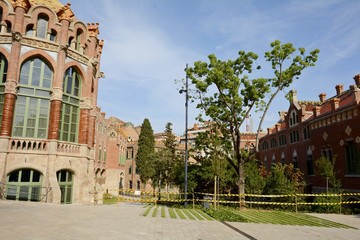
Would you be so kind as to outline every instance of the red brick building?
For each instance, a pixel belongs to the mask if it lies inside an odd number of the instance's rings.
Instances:
[[[104,75],[100,70],[100,60],[104,42],[98,39],[99,29],[97,24],[85,24],[77,19],[71,9],[69,4],[65,6],[56,0],[0,0],[0,106],[0,196],[9,199],[63,203],[82,203],[91,202],[95,199],[94,154],[95,128],[98,111],[97,102],[98,79]]]
[[[314,170],[314,162],[322,156],[329,158],[329,159],[336,158],[335,167],[337,173],[337,177],[341,180],[342,186],[345,191],[360,191],[360,88],[360,75],[354,76],[355,84],[350,86],[348,90],[344,90],[343,85],[336,85],[336,95],[327,99],[324,93],[319,95],[321,101],[299,101],[296,92],[292,90],[292,98],[289,108],[287,112],[280,112],[280,120],[273,127],[269,128],[267,134],[260,141],[260,159],[269,170],[272,163],[280,162],[289,164],[292,163],[302,171],[309,191],[324,191],[326,186],[326,181],[324,177],[316,176]]]

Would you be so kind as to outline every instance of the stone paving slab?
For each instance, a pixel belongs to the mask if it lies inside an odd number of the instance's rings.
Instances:
[[[216,221],[187,220],[155,217],[143,217],[142,215],[146,209],[142,204],[126,203],[121,203],[113,205],[92,206],[76,205],[59,205],[38,203],[7,201],[0,201],[0,239],[43,240],[47,239],[56,240],[78,240],[82,239],[91,240],[133,239],[176,240],[216,240],[220,239],[233,240],[249,239],[253,240],[280,239],[289,239],[293,240],[302,239],[360,239],[360,230],[354,229],[328,228],[263,224],[243,223],[223,223]],[[315,215],[333,221],[343,223],[355,227],[360,227],[360,216],[332,215]]]

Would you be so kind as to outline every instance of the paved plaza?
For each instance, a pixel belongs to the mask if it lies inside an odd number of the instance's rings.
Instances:
[[[0,201],[0,239],[21,240],[35,239],[40,240],[50,239],[55,240],[59,239],[64,240],[106,240],[110,239],[133,240],[139,239],[190,240],[234,240],[249,239],[253,240],[280,239],[302,240],[317,239],[342,239],[351,240],[360,239],[360,230],[356,229],[291,226],[264,224],[219,222],[215,221],[186,220],[146,216],[142,216],[145,210],[144,205],[132,203],[121,203],[113,205],[86,206],[82,205],[59,205],[40,203],[5,201]],[[360,228],[360,215],[349,216],[332,214],[316,214],[316,216],[354,227]]]

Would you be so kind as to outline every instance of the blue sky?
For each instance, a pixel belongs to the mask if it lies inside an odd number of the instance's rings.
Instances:
[[[101,25],[99,38],[105,41],[101,63],[101,68],[106,77],[100,80],[98,104],[108,117],[114,116],[137,125],[142,124],[144,117],[149,119],[155,132],[163,131],[167,122],[171,122],[175,133],[182,134],[185,128],[185,111],[184,107],[185,97],[178,93],[178,87],[173,80],[184,78],[184,69],[187,62],[190,66],[197,60],[207,61],[207,55],[214,53],[220,60],[235,59],[239,50],[252,51],[259,55],[258,63],[264,66],[259,75],[263,77],[272,77],[269,64],[263,60],[264,53],[270,49],[269,43],[277,39],[283,43],[292,42],[295,47],[305,47],[307,51],[317,48],[321,51],[315,67],[305,70],[288,90],[297,89],[299,100],[319,100],[318,95],[323,92],[329,97],[335,95],[335,85],[343,84],[345,89],[354,84],[353,77],[360,72],[360,17],[360,1],[354,0],[233,0],[70,0],[71,7],[77,18],[84,22],[97,22]],[[287,110],[289,105],[282,92],[273,104],[263,125],[263,130],[271,126],[279,119],[278,111]],[[197,111],[194,105],[189,106],[189,128],[194,123]],[[253,130],[257,128],[258,116],[252,114]],[[67,1],[60,0],[63,4]]]

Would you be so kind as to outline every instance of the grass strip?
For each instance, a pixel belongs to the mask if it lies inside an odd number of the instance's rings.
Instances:
[[[143,216],[147,216],[151,210],[153,206],[154,205],[149,205],[143,215]]]
[[[164,218],[166,217],[165,211],[165,207],[163,205],[161,208],[161,217]]]
[[[313,216],[301,213],[297,213],[277,211],[260,211],[252,210],[236,211],[234,210],[233,212],[245,218],[250,222],[257,223],[267,223],[271,224],[292,225],[306,226],[323,227],[346,228],[353,228],[353,227],[331,221]]]
[[[186,209],[182,209],[182,210],[188,218],[188,219],[195,220],[196,220],[194,216],[189,212],[190,211]]]
[[[157,205],[153,211],[152,216],[152,217],[156,217],[157,215],[158,210],[158,206]]]
[[[194,209],[189,209],[190,212],[193,216],[199,220],[204,220],[204,218]]]
[[[176,216],[176,214],[173,208],[168,208],[168,210],[170,218],[174,219],[178,218]]]
[[[178,216],[182,219],[186,219],[186,218],[184,214],[180,209],[176,208],[175,209],[175,210]]]
[[[209,221],[213,221],[214,219],[205,213],[201,210],[199,209],[195,209],[195,211],[196,211],[205,219]]]

